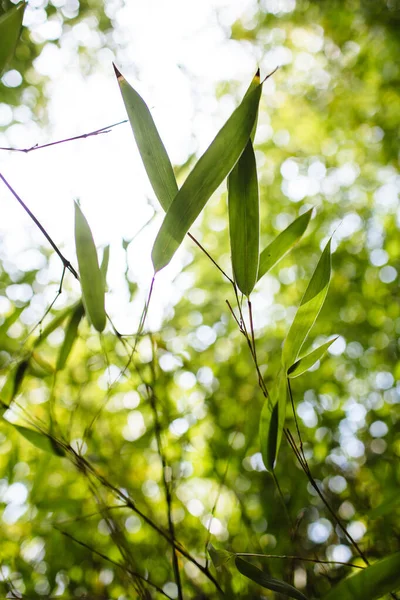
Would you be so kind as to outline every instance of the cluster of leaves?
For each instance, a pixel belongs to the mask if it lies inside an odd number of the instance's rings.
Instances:
[[[355,100],[310,85],[296,99],[296,111],[305,117],[303,124],[286,104],[270,110],[277,129],[290,131],[290,143],[281,147],[281,138],[257,144],[254,131],[262,85],[255,79],[241,104],[180,187],[146,105],[134,89],[118,74],[127,112],[154,191],[167,214],[151,255],[156,272],[168,263],[213,192],[230,172],[226,207],[224,194],[206,208],[205,223],[212,225],[198,231],[204,252],[185,268],[175,284],[186,292],[172,317],[158,334],[144,335],[143,319],[132,346],[123,336],[106,328],[105,295],[108,250],[100,266],[92,234],[80,207],[76,206],[76,244],[83,299],[56,309],[39,336],[21,345],[27,335],[27,305],[20,286],[29,285],[39,299],[46,286],[38,271],[18,272],[4,255],[1,285],[9,299],[0,329],[4,378],[1,394],[5,418],[1,458],[2,498],[8,505],[3,518],[3,591],[41,596],[48,593],[149,598],[154,593],[188,598],[217,597],[223,589],[227,597],[263,597],[259,586],[293,598],[378,598],[398,587],[399,553],[398,477],[398,348],[396,341],[400,312],[397,283],[386,279],[372,251],[383,250],[396,270],[400,254],[394,211],[380,209],[375,190],[386,183],[382,165],[393,160],[391,125],[379,122],[387,140],[364,151],[365,137],[356,145],[349,135],[364,123]],[[318,194],[296,214],[279,168],[288,160],[304,170],[308,155],[324,160],[331,175],[351,160],[357,160],[361,175],[352,188]],[[364,219],[369,236],[356,229],[334,253],[334,279],[327,295],[331,274],[331,235],[338,221],[356,212]],[[290,39],[299,41],[299,27],[316,36],[299,2],[295,14],[278,13],[276,27]],[[354,74],[371,85],[367,62],[377,60],[361,38],[364,61],[341,68],[344,89]],[[340,332],[347,348],[342,357],[331,353],[316,372],[306,374],[332,343],[325,338],[334,329]],[[212,223],[227,211],[231,238],[220,235],[216,245]],[[266,38],[262,13],[254,30],[246,26],[242,31],[256,45]],[[305,232],[311,218],[311,205],[322,206],[313,222],[314,232],[284,257]],[[257,148],[271,160],[259,172],[261,219],[258,215]],[[210,262],[210,253],[227,272],[225,255],[231,254],[234,277],[225,276]],[[318,312],[317,345],[302,354]],[[226,550],[209,549],[216,571],[209,565],[205,549],[212,535]],[[352,552],[355,573],[346,578],[350,566],[322,562],[339,559],[342,553],[347,563]],[[280,289],[279,304],[268,304],[268,288]],[[346,522],[360,553],[337,522]],[[329,141],[341,149],[334,154],[320,150]],[[333,40],[325,40],[325,49],[334,62]],[[270,312],[271,318],[259,327],[256,318]],[[252,551],[262,570],[243,555]],[[29,501],[12,497],[29,489]],[[292,307],[290,328],[283,307]],[[259,253],[259,222],[265,249]],[[301,424],[295,422],[292,405],[296,405]],[[259,120],[265,126],[265,113],[261,104]],[[287,96],[294,94],[288,75]],[[275,226],[283,212],[285,226]],[[363,570],[363,558],[373,564]],[[224,309],[225,296],[233,309]],[[294,442],[294,428],[302,436]],[[243,302],[238,292],[253,300]],[[95,334],[84,314],[101,335]],[[350,134],[343,133],[346,118]],[[299,290],[293,285],[295,269]]]

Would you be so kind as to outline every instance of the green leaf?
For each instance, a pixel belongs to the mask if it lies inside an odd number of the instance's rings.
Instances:
[[[274,470],[280,446],[286,415],[286,406],[288,394],[287,381],[284,371],[281,370],[277,378],[271,387],[269,397],[265,402],[261,412],[259,436],[260,436],[260,448],[265,468],[271,472]]]
[[[331,273],[331,240],[329,240],[322,254],[299,307],[284,343],[282,355],[283,364],[286,369],[295,363],[313,325],[324,303],[327,293],[329,285]]]
[[[291,585],[283,581],[272,578],[264,572],[254,565],[236,556],[235,563],[237,568],[241,574],[265,588],[298,600],[307,600],[307,597]]]
[[[289,226],[276,237],[274,241],[265,248],[260,255],[260,259],[258,275],[258,281],[264,275],[278,262],[282,259],[293,246],[297,243],[304,233],[310,221],[313,209],[310,209],[292,222]]]
[[[67,307],[58,313],[43,330],[40,334],[35,340],[33,344],[34,348],[38,347],[53,331],[58,328],[75,309],[81,301],[79,301]]]
[[[250,139],[244,151],[230,174],[228,178],[228,199],[230,236],[233,274],[240,290],[244,295],[249,296],[257,280],[259,257],[259,200],[256,162],[252,144]]]
[[[103,251],[102,261],[101,263],[100,270],[102,274],[103,278],[104,288],[105,290],[107,286],[106,282],[108,269],[110,252],[110,246],[106,245]]]
[[[80,302],[75,309],[72,314],[67,326],[63,343],[61,347],[56,366],[56,370],[62,370],[65,365],[72,348],[77,336],[77,333],[80,322],[84,314],[84,309],[83,304],[84,303]]]
[[[103,276],[99,267],[97,253],[90,227],[77,202],[75,202],[75,242],[80,274],[80,279],[84,304],[87,316],[97,331],[102,332],[106,323],[105,302],[104,298],[105,292],[104,287]]]
[[[20,434],[32,444],[38,448],[45,451],[58,456],[64,456],[65,454],[64,450],[57,444],[57,442],[45,434],[35,430],[9,422]]]
[[[218,568],[228,563],[234,555],[234,554],[225,550],[216,548],[210,543],[207,548],[210,555],[212,561],[215,567]]]
[[[178,191],[178,188],[172,166],[165,148],[156,127],[150,112],[146,104],[142,98],[126,80],[114,65],[115,73],[117,77],[125,106],[132,129],[142,160],[151,184],[156,195],[163,209],[167,211]]]
[[[26,7],[26,2],[21,2],[21,3],[13,7],[0,17],[0,78],[14,55],[15,48],[19,38],[25,9]]]
[[[155,241],[152,252],[153,265],[156,272],[163,268],[169,263],[189,229],[198,216],[213,193],[229,174],[235,165],[246,146],[256,120],[262,86],[259,82],[254,90],[246,96],[219,132],[209,147],[198,161],[174,199],[167,212],[160,230]]]
[[[327,593],[322,600],[376,600],[393,591],[400,587],[400,552],[394,554],[376,562],[362,570],[342,580]]]
[[[308,354],[302,357],[295,362],[288,370],[288,377],[293,378],[298,377],[312,367],[325,353],[334,341],[338,338],[336,337],[331,340],[314,349]]]

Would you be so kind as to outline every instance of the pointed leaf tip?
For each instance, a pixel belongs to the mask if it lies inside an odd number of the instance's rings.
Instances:
[[[113,62],[113,66],[115,74],[118,80],[124,80],[124,77],[118,69],[114,63]]]

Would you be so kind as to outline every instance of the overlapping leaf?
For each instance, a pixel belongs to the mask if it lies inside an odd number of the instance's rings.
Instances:
[[[115,71],[119,84],[125,106],[132,129],[142,160],[151,184],[156,195],[163,209],[167,211],[178,191],[178,188],[172,166],[165,148],[158,132],[151,114],[146,104],[142,98],[130,84],[126,80],[114,65]]]
[[[10,423],[16,430],[20,434],[27,440],[36,447],[40,449],[55,455],[60,456],[64,456],[64,452],[62,448],[53,440],[45,434],[35,430],[22,426],[12,423]]]
[[[209,147],[196,164],[177,194],[168,210],[154,244],[152,254],[153,265],[156,272],[163,268],[169,263],[189,229],[198,216],[213,193],[229,174],[246,146],[255,123],[261,94],[262,84],[258,82],[255,89],[246,96],[219,132]]]
[[[72,314],[67,326],[63,343],[60,350],[57,362],[56,369],[59,370],[63,369],[77,337],[78,328],[81,320],[84,314],[84,310],[83,303],[80,302],[76,307]]]
[[[254,565],[236,556],[235,563],[237,568],[241,574],[265,588],[270,590],[297,600],[307,600],[307,597],[301,592],[291,585],[285,582],[271,577]]]
[[[18,41],[22,25],[23,17],[26,6],[26,2],[22,2],[9,10],[0,17],[0,78],[13,56]]]
[[[228,194],[229,222],[232,264],[235,281],[243,294],[249,296],[257,280],[259,260],[259,198],[256,162],[252,143],[250,138],[239,160],[228,177]]]
[[[96,248],[89,225],[78,203],[75,203],[75,235],[76,251],[78,260],[83,300],[87,316],[92,324],[99,332],[103,331],[106,323],[105,302],[104,298],[105,292],[103,275],[99,267]]]
[[[306,355],[297,360],[288,370],[288,377],[293,378],[298,377],[309,369],[319,360],[320,360],[325,353],[332,344],[337,338],[337,337],[323,344],[316,348]]]
[[[257,280],[260,280],[262,276],[266,274],[277,262],[279,262],[300,239],[306,230],[312,215],[312,208],[296,219],[283,231],[261,252],[259,264],[258,276]]]
[[[281,442],[286,413],[286,406],[288,394],[286,374],[282,369],[270,389],[269,397],[265,402],[261,413],[260,422],[260,428],[259,432],[261,453],[265,467],[272,472],[275,466]]]
[[[385,596],[385,594],[396,591],[400,586],[400,552],[394,554],[376,562],[362,570],[340,581],[337,585],[332,588],[330,592],[323,597],[323,600],[376,600]]]
[[[284,343],[282,355],[282,361],[286,371],[294,364],[323,305],[326,297],[329,285],[331,273],[331,241],[329,240],[322,254],[299,307]]]

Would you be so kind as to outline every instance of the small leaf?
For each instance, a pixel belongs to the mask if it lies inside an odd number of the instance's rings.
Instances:
[[[250,139],[239,160],[228,177],[228,192],[229,224],[233,272],[237,284],[240,290],[245,296],[249,296],[257,280],[259,257],[259,200],[256,162],[252,144]]]
[[[381,598],[386,594],[393,592],[400,587],[400,552],[399,552],[376,562],[362,570],[342,580],[327,593],[322,600],[376,600]]]
[[[277,378],[271,387],[269,396],[266,400],[261,412],[259,433],[261,453],[265,467],[271,472],[274,470],[280,446],[286,415],[286,406],[288,394],[287,383],[285,373],[281,370]]]
[[[67,326],[63,343],[60,350],[56,366],[56,370],[62,370],[65,365],[72,348],[77,336],[77,333],[80,322],[84,314],[84,309],[82,301],[77,306],[73,312]]]
[[[65,454],[64,450],[57,443],[57,442],[45,434],[35,430],[22,426],[10,423],[20,434],[32,444],[38,448],[52,454],[60,456],[64,456]]]
[[[294,378],[299,376],[305,372],[309,369],[319,360],[320,360],[325,353],[334,341],[338,338],[336,337],[331,340],[314,349],[308,354],[304,356],[299,359],[289,368],[287,373],[289,378]]]
[[[103,251],[103,255],[101,264],[100,268],[103,278],[104,289],[108,288],[107,287],[107,281],[106,283],[109,262],[110,250],[110,246],[106,245]]]
[[[13,401],[15,397],[18,393],[25,375],[27,369],[29,365],[29,358],[21,361],[15,371],[14,382],[13,388],[9,402],[9,403]]]
[[[241,574],[265,588],[298,600],[307,600],[307,597],[291,585],[283,581],[272,578],[264,572],[254,565],[236,556],[235,563],[237,568]]]
[[[284,343],[282,355],[282,362],[286,369],[292,365],[297,359],[300,351],[307,338],[310,331],[324,303],[327,293],[329,285],[331,273],[331,240],[329,240],[322,254],[304,295]]]
[[[13,56],[20,34],[24,13],[26,6],[26,2],[22,2],[4,13],[0,18],[0,78]]]
[[[228,563],[234,555],[234,554],[225,550],[216,548],[210,543],[207,548],[210,555],[212,561],[215,567],[218,568]]]
[[[103,276],[99,267],[97,253],[90,227],[77,202],[75,202],[75,235],[76,251],[78,260],[83,300],[87,316],[97,331],[102,332],[105,327],[106,321],[106,317],[104,301],[104,296],[105,292],[104,287]]]
[[[198,216],[213,193],[229,174],[235,165],[247,144],[256,120],[262,85],[259,81],[260,76],[256,75],[258,82],[254,90],[246,96],[219,132],[209,147],[198,161],[175,197],[167,212],[160,230],[155,241],[152,252],[153,265],[156,272],[160,270],[169,263],[189,229]]]
[[[118,81],[125,106],[132,129],[142,160],[151,184],[156,195],[163,209],[167,211],[178,191],[178,188],[172,166],[165,148],[156,127],[150,112],[146,104],[142,98],[126,80],[114,65],[114,69]]]
[[[258,275],[258,281],[264,275],[278,262],[279,262],[300,239],[306,230],[312,215],[312,209],[310,209],[292,222],[289,226],[276,237],[274,241],[265,248],[260,255],[260,259]]]

